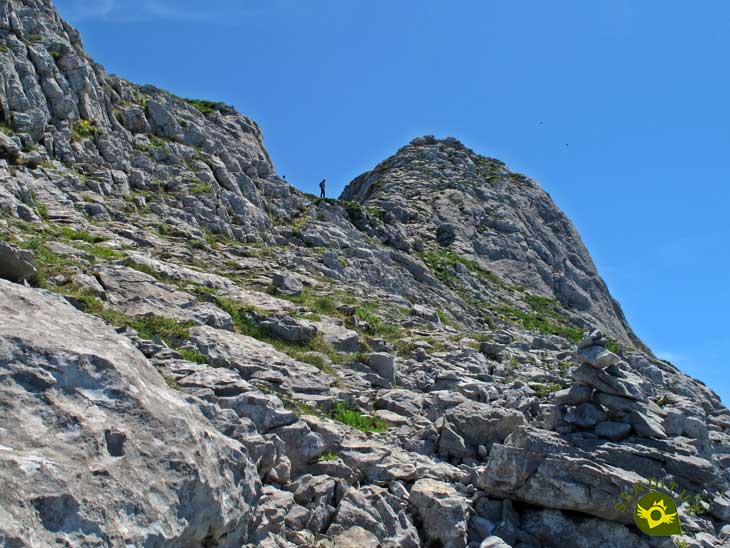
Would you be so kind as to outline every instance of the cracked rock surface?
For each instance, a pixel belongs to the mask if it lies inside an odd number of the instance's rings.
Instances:
[[[79,34],[60,17],[49,0],[0,0],[0,465],[0,545],[12,547],[364,547],[535,548],[548,547],[666,548],[670,540],[646,536],[635,527],[628,495],[650,479],[675,489],[687,547],[721,547],[730,542],[730,414],[712,390],[653,355],[634,333],[608,291],[574,227],[535,181],[510,171],[502,162],[479,155],[452,138],[419,137],[349,184],[339,199],[322,200],[296,190],[276,174],[257,124],[225,104],[186,99],[106,73],[84,51]]]

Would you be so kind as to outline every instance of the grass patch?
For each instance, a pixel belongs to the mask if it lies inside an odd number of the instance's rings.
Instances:
[[[372,336],[381,337],[386,340],[392,340],[399,339],[402,335],[402,330],[399,326],[386,322],[372,311],[369,306],[365,305],[356,309],[355,317],[362,321],[367,323],[366,333]]]
[[[35,237],[20,244],[21,247],[34,252],[36,259],[36,264],[37,272],[31,283],[36,287],[47,288],[48,282],[48,277],[60,274],[69,263],[69,259],[53,252],[45,246],[45,237]]]
[[[609,339],[606,345],[606,349],[614,353],[618,353],[620,349],[620,345],[619,344],[616,340],[612,339],[609,338]]]
[[[525,301],[531,309],[529,312],[513,306],[500,306],[490,307],[491,311],[495,313],[505,322],[521,325],[524,329],[549,335],[558,335],[577,343],[583,339],[583,331],[570,325],[568,318],[562,311],[558,302],[550,298],[534,295],[527,295]]]
[[[0,132],[1,132],[8,136],[12,136],[15,135],[15,131],[4,123],[0,123]]]
[[[69,227],[61,226],[58,228],[58,232],[63,239],[67,241],[82,241],[91,244],[102,242],[106,240],[105,237],[93,235],[86,231],[78,230]]]
[[[188,192],[192,195],[196,195],[209,194],[213,193],[213,187],[208,183],[206,183],[201,180],[197,181],[188,188]]]
[[[36,205],[36,210],[38,214],[43,220],[47,220],[48,218],[48,208],[46,204],[38,203]]]
[[[99,259],[108,260],[115,260],[124,257],[124,255],[108,247],[99,245],[89,244],[83,244],[81,245],[75,246],[90,254],[94,257]]]
[[[333,461],[339,459],[339,457],[337,454],[330,452],[325,452],[320,456],[319,460],[322,461],[326,462]]]
[[[208,358],[198,351],[193,349],[185,348],[181,348],[176,351],[181,355],[182,359],[199,364],[208,364],[209,361]]]
[[[439,280],[446,283],[457,277],[454,271],[455,263],[460,263],[468,269],[471,273],[475,274],[488,281],[500,285],[503,283],[494,273],[482,267],[475,261],[461,257],[451,251],[439,249],[440,250],[424,251],[420,255],[423,260],[435,274]]]
[[[297,360],[311,365],[332,376],[337,376],[336,372],[319,353],[326,356],[333,362],[338,363],[342,361],[340,354],[336,351],[319,335],[307,341],[297,342],[284,341],[270,336],[261,326],[257,318],[265,314],[251,306],[241,304],[235,301],[220,297],[214,297],[217,306],[231,315],[236,329],[239,333],[249,336],[271,345],[277,350]]]
[[[220,105],[220,103],[204,100],[185,98],[184,101],[192,106],[206,116],[216,111],[217,109],[216,107]]]
[[[531,387],[535,392],[540,399],[546,399],[549,395],[562,389],[562,386],[553,382],[549,382],[551,383],[543,384],[531,385]]]
[[[99,133],[99,129],[94,121],[82,119],[73,124],[72,131],[72,141],[78,142],[92,138]]]
[[[86,313],[98,316],[117,328],[127,327],[135,330],[141,338],[148,340],[161,340],[173,347],[179,340],[187,340],[190,336],[190,328],[198,324],[192,321],[181,321],[171,318],[153,315],[134,317],[128,316],[118,310],[108,307],[91,292],[87,289],[82,289],[75,286],[67,286],[56,289],[57,292],[68,297],[76,303],[77,308]]]
[[[163,378],[168,386],[172,389],[178,391],[182,391],[182,388],[176,381],[173,376],[163,376]]]
[[[388,423],[382,419],[375,417],[367,416],[350,404],[339,401],[334,403],[328,414],[330,418],[364,432],[382,432],[388,429]]]

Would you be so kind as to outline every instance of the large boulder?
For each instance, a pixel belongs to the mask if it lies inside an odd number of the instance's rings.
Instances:
[[[218,433],[214,426],[192,405],[171,388],[133,344],[98,319],[79,312],[60,297],[0,280],[0,403],[3,409],[0,484],[0,539],[15,547],[63,545],[68,546],[201,546],[206,543],[238,548],[248,536],[248,517],[259,486],[254,465],[241,444]]]
[[[446,420],[465,441],[473,447],[477,448],[482,445],[489,449],[495,443],[501,443],[516,429],[526,423],[524,415],[519,411],[477,402],[468,401],[449,409],[446,413]]]
[[[449,548],[465,548],[467,541],[467,513],[469,505],[467,500],[462,496],[450,485],[446,483],[429,479],[419,479],[414,485],[410,493],[410,501],[417,511],[422,523],[422,528],[428,541],[433,544]]]
[[[267,333],[275,338],[290,342],[304,342],[310,340],[316,336],[318,332],[317,327],[310,322],[305,320],[300,320],[286,316],[270,316],[259,324]]]
[[[591,453],[574,446],[555,433],[528,427],[517,431],[507,439],[504,445],[497,444],[493,447],[486,467],[478,478],[478,486],[491,496],[523,501],[535,505],[549,508],[579,511],[606,519],[633,523],[632,513],[620,512],[614,507],[623,490],[631,490],[632,484],[644,478],[635,472],[598,461]]]
[[[22,282],[31,280],[37,273],[35,256],[31,251],[23,250],[17,248],[4,242],[0,242],[0,278],[8,280],[12,282]]]

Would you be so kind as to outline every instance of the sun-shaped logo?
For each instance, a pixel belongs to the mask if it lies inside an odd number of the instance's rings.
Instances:
[[[634,516],[637,527],[643,532],[651,536],[668,536],[676,534],[681,534],[681,530],[676,505],[669,496],[662,493],[652,492],[641,498],[637,503]]]

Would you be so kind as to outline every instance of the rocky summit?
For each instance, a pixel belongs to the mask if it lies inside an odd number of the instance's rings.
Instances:
[[[60,18],[49,0],[0,0],[0,507],[1,547],[138,547],[559,548],[704,548],[730,545],[730,413],[711,390],[655,356],[634,333],[606,287],[573,225],[534,180],[510,171],[502,162],[479,155],[452,138],[419,137],[348,185],[339,199],[318,199],[292,187],[276,174],[256,123],[223,104],[181,97],[108,74],[85,53],[78,33]],[[683,534],[672,538],[643,534],[634,519],[635,501],[652,489],[672,495]]]

